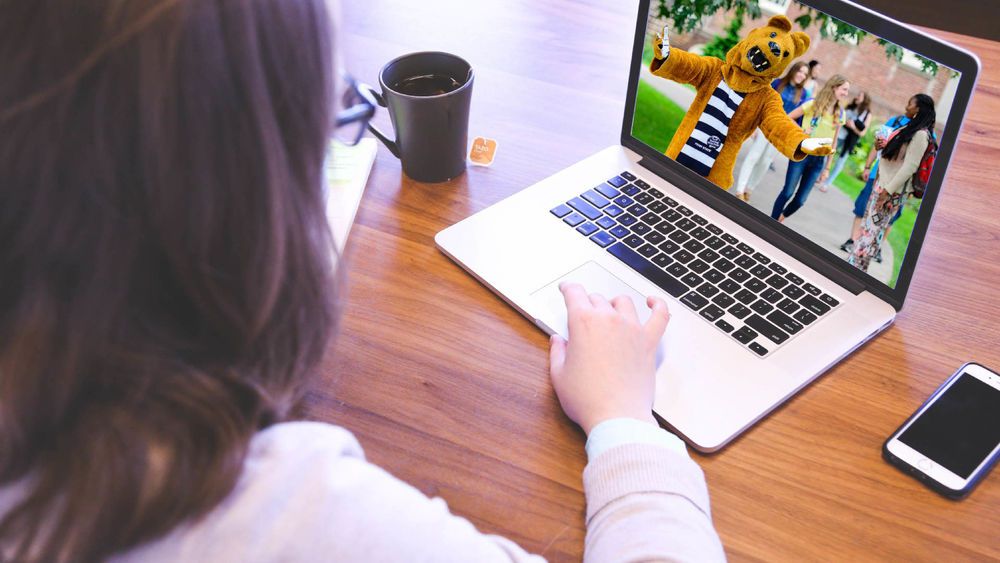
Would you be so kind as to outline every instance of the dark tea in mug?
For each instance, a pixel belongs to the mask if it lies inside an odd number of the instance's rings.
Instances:
[[[433,96],[445,94],[454,91],[463,84],[450,75],[437,73],[410,76],[402,79],[392,85],[392,89],[403,94],[413,96]]]

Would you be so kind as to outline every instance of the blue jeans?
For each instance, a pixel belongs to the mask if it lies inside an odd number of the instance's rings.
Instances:
[[[821,174],[825,161],[825,157],[808,155],[801,161],[790,161],[786,173],[785,183],[773,206],[771,217],[777,220],[782,214],[786,217],[790,216],[804,204],[817,179]]]
[[[859,218],[863,217],[871,194],[876,173],[872,170],[871,174],[863,189],[855,200],[854,215]],[[902,206],[900,206],[898,210],[889,222],[889,225],[894,224],[900,217],[902,210]]]

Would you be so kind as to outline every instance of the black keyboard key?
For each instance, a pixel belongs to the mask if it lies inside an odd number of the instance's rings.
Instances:
[[[708,304],[705,308],[700,311],[700,315],[702,316],[711,322],[713,322],[721,318],[724,314],[724,310],[712,304]]]
[[[662,199],[663,198],[665,194],[656,188],[648,187],[647,189],[648,193],[650,193],[654,197],[658,199]]]
[[[779,290],[783,288],[790,283],[788,280],[776,273],[765,280],[767,284]]]
[[[741,303],[748,305],[753,302],[757,300],[757,296],[752,292],[746,289],[744,289],[736,293],[734,297]]]
[[[807,309],[815,315],[820,316],[830,311],[830,306],[815,297],[810,295],[806,295],[799,300],[800,305]]]
[[[739,319],[742,319],[752,313],[752,311],[742,303],[736,303],[727,310],[730,314]]]
[[[670,209],[660,214],[664,219],[673,223],[674,223],[683,217],[673,209]]]
[[[638,194],[634,197],[635,201],[643,205],[647,205],[655,200],[650,194],[644,192]]]
[[[690,269],[696,273],[701,274],[705,272],[710,269],[710,266],[706,263],[699,259],[695,259],[695,260],[689,263],[688,266]]]
[[[614,187],[607,183],[603,183],[593,188],[598,192],[604,196],[609,199],[613,199],[619,196],[620,192]]]
[[[618,188],[620,188],[626,184],[627,180],[621,176],[616,176],[608,180],[608,183]]]
[[[754,314],[749,317],[745,320],[745,324],[776,344],[781,344],[789,339],[789,335],[769,321],[758,315]]]
[[[805,309],[801,309],[796,313],[791,316],[796,320],[800,322],[804,325],[809,325],[817,319],[817,316]]]
[[[649,212],[641,217],[641,221],[651,226],[653,226],[662,221],[662,218],[658,215],[652,212]]]
[[[653,228],[657,231],[665,235],[669,234],[677,228],[672,224],[666,221],[663,221],[659,223]]]
[[[680,299],[681,303],[696,311],[708,304],[708,300],[695,292],[689,292]]]
[[[669,234],[668,238],[678,243],[683,243],[690,239],[690,235],[685,232],[680,230],[676,230]]]
[[[643,189],[646,190],[650,189],[650,185],[646,182],[642,180],[636,180],[635,179],[634,184]]]
[[[758,293],[767,287],[765,283],[755,277],[745,282],[745,287],[749,290],[755,293]]]
[[[682,246],[687,250],[693,253],[697,253],[703,249],[704,249],[704,245],[700,242],[694,239],[691,239]]]
[[[829,295],[824,293],[825,294],[820,295],[819,299],[823,302],[828,305],[832,308],[837,306],[839,303],[839,301]]]
[[[622,177],[630,181],[634,181],[637,180],[637,177],[631,173],[627,171],[623,171],[620,175]]]
[[[647,206],[651,211],[655,213],[660,214],[667,210],[668,206],[664,202],[660,201],[653,201]]]
[[[772,273],[771,270],[762,264],[759,265],[751,269],[750,268],[750,273],[756,277],[760,279],[765,279],[773,274]]]
[[[577,227],[576,230],[585,236],[589,236],[600,229],[598,226],[594,224],[589,222],[585,222]]]
[[[637,203],[628,208],[627,211],[632,214],[638,217],[644,215],[649,211],[645,207]]]
[[[716,236],[712,236],[714,237],[710,237],[704,241],[704,244],[710,248],[717,251],[721,248],[726,245],[725,241],[724,241]]]
[[[729,277],[733,280],[738,283],[742,283],[751,278],[750,274],[747,271],[740,268],[736,268],[729,273]],[[754,280],[760,282],[755,277]]]
[[[710,223],[707,225],[705,225],[705,227],[708,231],[714,235],[720,235],[724,232],[721,228],[716,225]]]
[[[710,283],[706,282],[697,287],[696,291],[706,297],[711,298],[718,294],[720,290],[715,286]]]
[[[800,309],[800,306],[794,301],[790,299],[785,299],[777,304],[777,308],[787,314],[791,315]]]
[[[685,231],[689,231],[696,227],[695,223],[689,219],[683,218],[676,222],[676,226],[681,229]]]
[[[679,261],[686,264],[694,259],[694,255],[690,253],[685,250],[681,249],[674,254],[674,258]]]
[[[608,216],[612,217],[616,217],[625,212],[616,205],[609,205],[603,209],[604,213]]]
[[[702,227],[697,227],[690,232],[692,237],[699,240],[704,240],[708,238],[711,234],[707,230]]]
[[[781,291],[783,294],[792,299],[797,299],[805,295],[805,291],[801,288],[795,285],[790,285]]]
[[[704,218],[699,215],[693,215],[691,218],[692,221],[701,226],[704,226],[708,224],[708,220]]]
[[[823,292],[819,288],[809,283],[803,284],[803,289],[808,293],[814,296],[818,296]]]
[[[782,294],[776,290],[772,288],[767,288],[759,295],[764,299],[770,303],[774,304],[782,300]]]
[[[677,209],[678,212],[685,216],[691,216],[693,213],[693,211],[684,206],[678,206]]]
[[[783,330],[791,334],[795,334],[802,330],[805,327],[803,325],[779,310],[773,310],[766,318],[770,321]]]
[[[755,342],[751,342],[748,346],[749,349],[754,352],[760,356],[765,356],[768,352],[768,350],[759,344]]]
[[[675,261],[675,262],[665,269],[667,273],[679,278],[683,276],[688,273],[688,269],[683,265]]]
[[[755,339],[759,335],[751,329],[745,326],[732,334],[733,338],[739,342],[743,344],[747,344]]]
[[[765,264],[765,265],[771,262],[771,259],[759,252],[753,254],[753,259],[760,263]]]
[[[718,254],[710,249],[706,249],[698,254],[699,258],[705,261],[710,263],[714,262],[720,258]]]
[[[720,319],[715,322],[715,325],[728,334],[734,330],[734,326],[727,322],[723,319]]]
[[[617,258],[675,298],[680,296],[688,290],[682,283],[668,275],[637,253],[619,241],[609,247],[608,251]]]
[[[668,196],[663,196],[663,200],[668,206],[675,207],[678,205],[678,202]]]
[[[566,202],[572,207],[590,220],[595,220],[603,215],[602,212],[580,197],[576,197]]]
[[[712,300],[713,303],[723,308],[727,308],[735,303],[735,299],[731,296],[725,293],[718,293]]]
[[[615,220],[609,217],[605,216],[597,220],[596,224],[604,229],[610,229],[614,228],[617,224]]]
[[[647,258],[651,258],[660,252],[658,250],[655,246],[647,243],[638,248],[637,251],[639,254]]]
[[[586,220],[586,218],[577,212],[573,212],[563,218],[563,221],[569,225],[574,227],[578,225]]]
[[[631,230],[636,234],[642,236],[652,231],[652,228],[644,223],[639,222],[631,226]]]
[[[714,284],[717,284],[726,278],[724,274],[714,268],[703,274],[705,279]]]
[[[551,213],[557,217],[561,218],[572,212],[572,210],[567,204],[561,204],[550,210]]]
[[[721,237],[724,241],[731,245],[737,245],[741,242],[729,233],[724,233]]]
[[[731,246],[726,246],[718,251],[720,254],[728,259],[733,260],[739,257],[740,253],[735,247]]]
[[[735,292],[740,289],[740,285],[734,281],[729,279],[725,279],[718,283],[719,287],[725,292],[729,294],[733,294]]]
[[[737,248],[741,251],[746,254],[752,255],[755,251],[752,247],[745,243],[738,243]]]
[[[779,264],[777,263],[773,263],[769,264],[770,269],[771,269],[775,272],[782,275],[787,273],[787,269]]]
[[[638,221],[634,216],[626,213],[618,217],[617,220],[619,223],[625,226],[630,226],[634,224]]]
[[[632,233],[628,229],[623,226],[619,225],[609,230],[610,233],[618,238],[621,238],[627,236]]]
[[[668,240],[659,245],[659,249],[668,254],[672,254],[681,248],[675,241]]]
[[[623,243],[634,249],[642,245],[644,241],[637,235],[633,234],[622,239]]]
[[[595,190],[589,190],[582,195],[582,198],[591,204],[598,208],[602,208],[610,204],[611,202],[601,194]]]
[[[679,278],[688,286],[693,288],[703,283],[703,279],[695,273],[691,272]]]
[[[761,299],[760,299],[750,306],[751,310],[761,315],[766,315],[771,312],[774,308],[772,305]]]
[[[735,268],[734,264],[725,258],[721,258],[714,263],[714,267],[719,270],[725,273]]]
[[[752,268],[757,265],[757,261],[747,255],[741,255],[734,260],[735,263],[742,268],[748,270]]]
[[[603,248],[615,242],[616,238],[604,231],[600,231],[591,236],[590,239],[591,240]]]
[[[652,259],[652,262],[661,267],[661,268],[665,268],[670,265],[674,260],[666,254],[660,253]]]
[[[644,239],[651,244],[658,245],[667,239],[665,236],[659,232],[653,231],[644,236]]]
[[[626,195],[621,195],[613,200],[615,204],[623,208],[625,208],[633,204],[635,202],[631,198]]]
[[[791,283],[797,286],[802,285],[805,280],[795,274],[790,272],[784,275]]]

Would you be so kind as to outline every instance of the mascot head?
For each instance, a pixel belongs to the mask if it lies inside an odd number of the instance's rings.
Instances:
[[[771,80],[780,77],[792,60],[806,53],[810,45],[810,37],[802,32],[792,32],[792,22],[782,14],[771,17],[766,26],[751,30],[746,37],[728,52],[726,60],[728,64],[741,70],[741,82],[746,81],[742,86],[759,86],[769,84]],[[738,85],[729,84],[738,90]]]

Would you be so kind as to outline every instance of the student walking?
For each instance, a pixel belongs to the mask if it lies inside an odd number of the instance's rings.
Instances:
[[[829,157],[833,162],[829,178],[819,186],[820,192],[826,192],[839,175],[860,139],[865,133],[870,125],[872,118],[870,107],[871,100],[869,95],[862,91],[857,95],[845,109],[845,120],[838,134],[837,152]]]

